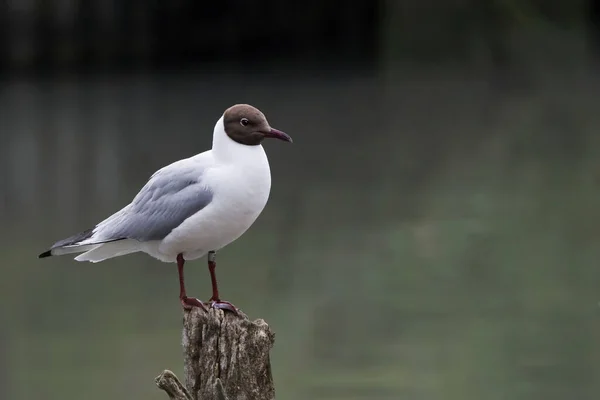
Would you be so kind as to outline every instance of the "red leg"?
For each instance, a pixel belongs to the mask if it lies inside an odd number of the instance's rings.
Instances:
[[[220,300],[217,283],[215,271],[216,265],[216,254],[213,250],[208,253],[208,266],[211,278],[212,292],[212,296],[209,302],[212,308],[217,308],[231,311],[237,314],[237,309],[234,305],[229,302]]]
[[[184,275],[183,269],[185,260],[183,258],[182,254],[178,254],[177,259],[178,273],[179,277],[180,291],[179,297],[183,308],[190,311],[194,307],[199,307],[206,311],[208,311],[202,302],[195,298],[187,297],[185,288]]]

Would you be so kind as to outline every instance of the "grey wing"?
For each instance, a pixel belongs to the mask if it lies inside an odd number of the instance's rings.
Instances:
[[[161,170],[154,174],[133,200],[131,204],[98,225],[96,229],[97,236],[106,239],[135,239],[141,241],[162,240],[175,228],[188,218],[207,206],[213,200],[213,192],[202,181],[202,170],[196,168],[168,168]]]

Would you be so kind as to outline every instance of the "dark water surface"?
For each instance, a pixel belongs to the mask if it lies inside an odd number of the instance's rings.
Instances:
[[[262,108],[272,125],[289,133],[296,140],[292,147],[279,142],[266,144],[273,175],[272,197],[262,216],[246,235],[219,253],[218,273],[224,298],[241,307],[251,318],[264,318],[277,334],[272,359],[278,399],[594,399],[600,395],[599,250],[600,93],[593,77],[571,76],[537,81],[519,90],[503,90],[476,76],[430,76],[415,73],[396,81],[373,77],[258,77],[185,75],[123,77],[3,82],[0,92],[0,247],[3,259],[0,286],[0,399],[126,398],[163,399],[165,394],[156,389],[152,379],[166,367],[181,375],[180,314],[176,269],[139,253],[97,264],[78,263],[67,257],[39,260],[35,257],[52,242],[89,227],[129,201],[157,168],[210,147],[212,128],[224,109],[234,103],[247,102]],[[208,299],[210,287],[204,260],[197,260],[187,270],[190,294]]]

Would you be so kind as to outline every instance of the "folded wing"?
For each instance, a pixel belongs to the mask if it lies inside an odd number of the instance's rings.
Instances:
[[[184,221],[210,204],[213,198],[213,191],[203,183],[204,168],[192,159],[186,159],[172,164],[156,172],[136,196],[130,204],[100,223],[94,228],[55,243],[50,250],[40,255],[41,257],[86,251],[93,249],[102,244],[127,239],[131,239],[141,242],[163,239]]]

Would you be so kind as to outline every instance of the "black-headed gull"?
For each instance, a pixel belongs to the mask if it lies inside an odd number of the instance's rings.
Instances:
[[[181,305],[186,309],[196,306],[206,309],[202,302],[186,295],[183,270],[185,260],[194,260],[207,254],[213,294],[209,302],[212,307],[237,311],[233,304],[220,300],[215,274],[215,253],[241,236],[255,221],[267,203],[271,185],[270,169],[267,157],[261,144],[264,138],[275,138],[292,143],[292,138],[282,131],[271,128],[263,113],[250,105],[240,104],[228,108],[214,126],[212,149],[188,158],[173,163],[155,172],[130,204],[90,229],[55,243],[49,250],[39,255],[40,258],[71,253],[81,253],[74,260],[96,262],[136,252],[144,252],[163,262],[176,262],[178,266]]]

